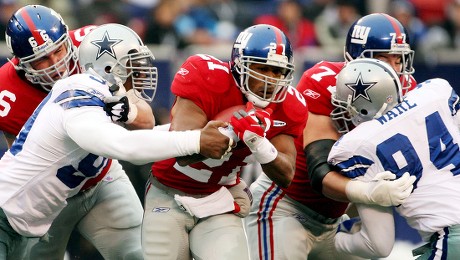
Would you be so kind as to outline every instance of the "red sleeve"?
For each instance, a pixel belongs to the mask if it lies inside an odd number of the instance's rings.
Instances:
[[[73,43],[76,47],[78,47],[85,36],[92,30],[98,26],[92,25],[88,25],[75,30],[70,31],[69,34],[70,37]]]
[[[203,110],[207,115],[208,119],[212,119],[220,111],[231,106],[243,104],[243,100],[241,92],[236,85],[230,72],[229,64],[221,61],[209,55],[195,55],[188,58],[182,65],[174,77],[171,87],[171,91],[174,95],[191,100]]]
[[[38,105],[45,97],[48,94],[39,87],[35,87],[25,79],[20,78],[13,66],[9,61],[0,68],[0,130],[15,135],[17,135],[22,127]]]
[[[336,76],[344,66],[345,62],[333,62],[321,61],[313,66],[313,67],[304,72],[297,86],[297,90],[302,93],[306,100],[307,100],[309,111],[315,114],[324,115],[328,116],[333,109],[331,102],[331,93],[329,90],[330,87],[334,87],[336,84]]]
[[[308,107],[306,102],[303,96],[295,89],[291,88],[288,93],[285,100],[280,103],[272,103],[266,108],[270,108],[274,111],[271,117],[274,120],[273,125],[270,129],[267,134],[267,138],[270,139],[275,136],[281,133],[293,136],[295,138],[299,137],[303,132],[308,116]]]

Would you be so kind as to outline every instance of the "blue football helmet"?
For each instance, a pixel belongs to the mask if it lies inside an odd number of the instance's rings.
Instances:
[[[281,102],[286,98],[287,91],[293,80],[294,65],[293,62],[293,51],[289,40],[281,30],[273,26],[262,24],[258,24],[250,27],[241,32],[238,36],[233,45],[230,64],[233,76],[242,92],[250,102],[252,102],[257,106],[263,108],[272,102],[274,103]],[[269,65],[281,68],[282,74],[281,78],[270,77],[257,72],[249,67],[253,64],[262,64]],[[265,89],[263,94],[254,93],[249,87],[248,82],[250,78],[256,79],[264,82]]]
[[[49,91],[54,83],[61,78],[67,77],[78,70],[77,57],[77,53],[68,33],[68,28],[59,14],[50,8],[39,5],[28,5],[16,11],[11,17],[8,22],[6,32],[6,42],[10,51],[19,61],[18,65],[13,64],[17,70],[23,70],[27,79],[34,84],[40,84],[45,90]],[[63,59],[45,69],[34,69],[30,63],[38,60],[62,47],[62,45],[67,52]]]
[[[397,72],[403,84],[403,94],[410,88],[408,77],[416,71],[413,66],[414,52],[410,47],[409,36],[407,31],[398,20],[391,16],[381,13],[374,13],[363,17],[356,21],[350,28],[347,35],[344,53],[344,57],[347,62],[359,58],[373,58],[376,53],[401,54],[402,70]]]

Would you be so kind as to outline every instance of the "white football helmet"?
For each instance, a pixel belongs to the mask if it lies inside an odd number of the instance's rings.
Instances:
[[[154,57],[150,50],[143,43],[139,36],[131,29],[123,25],[111,23],[99,26],[88,34],[81,43],[78,50],[79,54],[79,61],[82,72],[92,69],[112,85],[111,91],[117,94],[126,92],[124,85],[131,75],[132,87],[138,97],[147,101],[151,102],[154,98],[158,82],[157,68],[153,65]]]
[[[333,91],[331,101],[335,108],[330,115],[339,133],[343,134],[348,132],[353,128],[363,122],[379,117],[391,109],[402,101],[402,89],[399,77],[392,67],[385,62],[375,59],[365,58],[349,61],[337,76],[335,91]]]

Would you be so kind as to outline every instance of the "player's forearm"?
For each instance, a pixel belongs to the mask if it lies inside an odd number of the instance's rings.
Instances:
[[[137,115],[132,123],[126,124],[125,123],[126,128],[131,130],[138,129],[151,129],[153,128],[155,124],[155,120],[152,109],[148,103],[142,100],[140,100],[134,104],[137,108]]]
[[[110,122],[101,123],[101,119],[95,118],[91,119],[91,115],[87,114],[68,121],[66,127],[69,135],[80,147],[89,152],[110,158],[114,158],[131,162],[135,164],[143,164],[174,157],[190,155],[200,152],[200,138],[201,134],[199,130],[175,132],[147,130],[141,130],[129,131],[117,125]]]
[[[108,157],[115,158],[131,162],[135,164],[143,164],[179,156],[183,156],[192,154],[199,153],[200,133],[198,130],[194,131],[172,132],[165,132],[149,130],[138,130],[134,131],[120,133],[109,140],[103,138],[93,141],[98,143],[96,149],[87,147],[93,153],[99,154]]]
[[[263,170],[266,175],[280,187],[287,188],[291,183],[295,173],[295,162],[289,159],[288,156],[282,153],[278,153],[278,155],[274,161],[265,164],[261,164]]]
[[[346,186],[350,179],[334,171],[330,171],[323,179],[322,184],[322,192],[325,196],[338,201],[349,202],[349,200],[346,194]]]

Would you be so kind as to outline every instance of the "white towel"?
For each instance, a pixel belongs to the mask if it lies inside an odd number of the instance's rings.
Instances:
[[[235,209],[234,203],[234,199],[232,195],[227,188],[222,186],[219,190],[205,197],[201,198],[195,198],[187,196],[174,195],[174,198],[178,204],[180,206],[192,216],[197,216],[195,217],[202,218],[207,217],[212,215],[216,215],[232,211]]]

